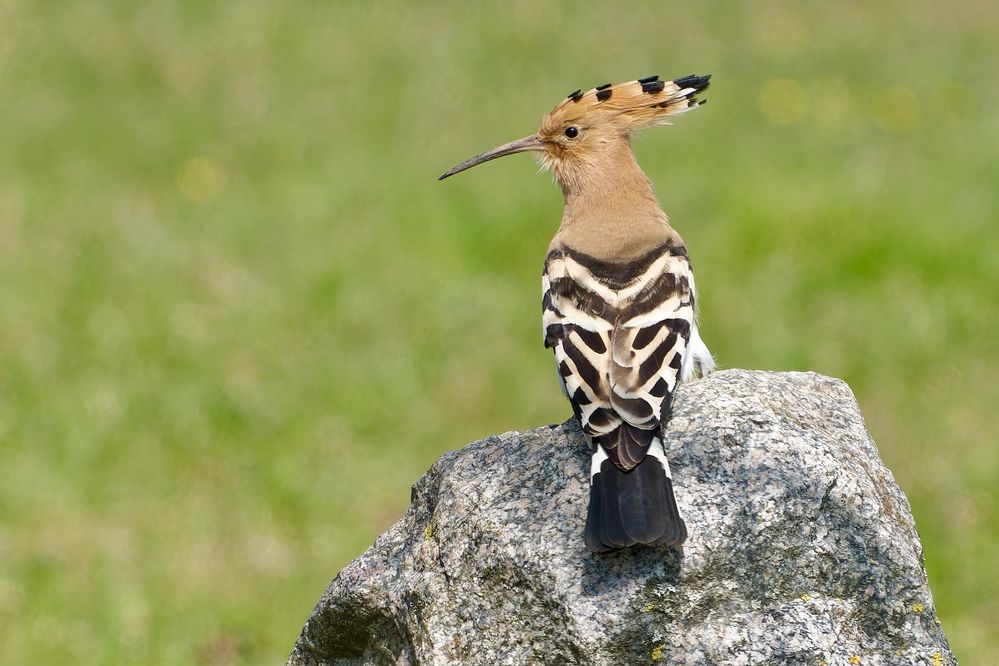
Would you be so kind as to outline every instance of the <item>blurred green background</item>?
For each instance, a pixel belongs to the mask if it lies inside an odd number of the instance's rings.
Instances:
[[[441,452],[493,433],[561,421],[570,414],[540,340],[539,269],[562,210],[559,189],[524,156],[501,160],[440,184],[435,176],[473,153],[534,131],[541,116],[572,89],[647,75],[714,74],[709,106],[636,140],[636,151],[696,263],[705,339],[723,367],[813,370],[847,379],[857,395],[883,456],[913,504],[940,620],[964,664],[999,664],[997,445],[999,426],[999,98],[999,4],[985,2],[779,3],[486,3],[62,2],[0,0],[0,663],[276,664],[282,661],[330,578],[404,512],[412,484]]]

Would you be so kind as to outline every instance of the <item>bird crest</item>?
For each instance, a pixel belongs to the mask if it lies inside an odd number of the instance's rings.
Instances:
[[[708,88],[710,76],[691,75],[671,80],[660,80],[657,75],[615,84],[605,84],[586,91],[576,90],[559,103],[542,121],[542,131],[551,130],[574,123],[599,122],[610,122],[626,132],[663,122],[667,117],[688,111],[706,103],[696,95]]]

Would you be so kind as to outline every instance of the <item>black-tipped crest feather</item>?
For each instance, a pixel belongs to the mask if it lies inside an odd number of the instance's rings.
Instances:
[[[689,75],[668,81],[655,75],[617,84],[604,84],[583,92],[577,89],[545,117],[541,126],[558,127],[572,122],[585,121],[588,115],[595,114],[596,119],[602,118],[607,122],[619,125],[625,130],[656,124],[671,115],[682,113],[704,102],[695,97],[709,87],[710,76]]]

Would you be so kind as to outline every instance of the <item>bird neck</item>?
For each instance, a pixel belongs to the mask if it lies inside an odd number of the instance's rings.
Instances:
[[[664,241],[675,235],[655,196],[651,182],[639,166],[628,141],[624,140],[609,146],[558,176],[565,200],[562,222],[553,244],[564,244],[592,255],[612,259],[622,259],[647,252],[648,248]]]

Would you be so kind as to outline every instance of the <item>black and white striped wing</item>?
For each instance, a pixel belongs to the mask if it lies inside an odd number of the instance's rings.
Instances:
[[[608,455],[621,470],[630,470],[644,458],[668,414],[672,394],[680,380],[682,365],[691,334],[694,315],[689,262],[682,247],[664,247],[658,252],[608,272],[606,263],[588,267],[585,257],[553,252],[548,258],[543,279],[543,318],[546,347],[553,347],[564,389],[586,433],[605,448]]]
[[[567,274],[565,263],[557,260],[547,262],[542,280],[544,345],[553,349],[562,387],[586,433],[592,437],[612,432],[620,425],[621,419],[612,410],[610,377],[611,357],[610,350],[616,313],[613,307]]]
[[[689,264],[685,255],[666,255],[652,264],[639,283],[640,287],[620,310],[612,338],[612,358],[610,373],[612,405],[623,421],[616,447],[616,463],[625,469],[630,469],[644,458],[654,437],[659,437],[663,426],[668,419],[673,394],[681,378],[681,371],[689,343],[694,317]]]

